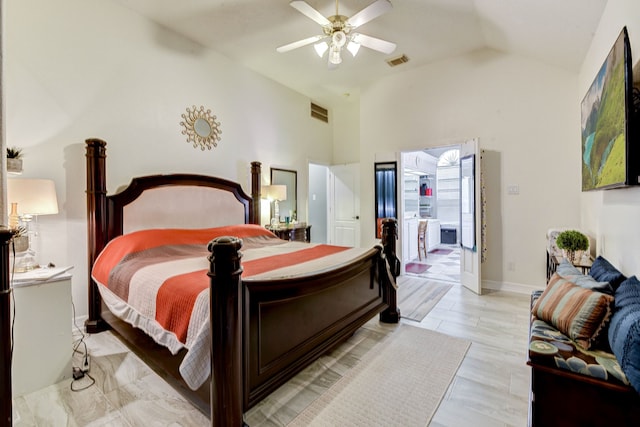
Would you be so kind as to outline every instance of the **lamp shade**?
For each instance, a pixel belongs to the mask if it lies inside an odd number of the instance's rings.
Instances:
[[[286,200],[287,189],[286,185],[267,185],[262,187],[264,191],[263,195],[265,199],[272,200],[282,201]]]
[[[52,180],[40,179],[7,179],[7,199],[9,207],[13,203],[18,203],[18,214],[23,215],[37,215],[58,214],[58,209],[57,198],[55,189],[55,185]]]

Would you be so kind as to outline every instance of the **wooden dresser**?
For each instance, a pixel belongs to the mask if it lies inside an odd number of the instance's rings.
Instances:
[[[275,226],[267,225],[265,228],[273,233],[281,239],[286,240],[293,241],[310,242],[311,237],[310,233],[311,225],[304,223],[297,223],[288,225],[282,224]]]

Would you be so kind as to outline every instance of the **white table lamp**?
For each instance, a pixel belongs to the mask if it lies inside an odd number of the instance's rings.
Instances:
[[[267,185],[262,187],[263,189],[263,198],[274,202],[274,218],[278,223],[280,222],[279,207],[279,201],[283,201],[286,200],[287,189],[286,185]]]
[[[40,179],[7,179],[7,198],[9,206],[17,207],[17,212],[20,221],[26,229],[29,244],[27,250],[23,253],[16,257],[15,272],[29,271],[38,267],[33,246],[33,240],[37,235],[37,230],[32,230],[30,225],[31,221],[39,215],[58,214],[58,205],[54,182],[52,180]]]

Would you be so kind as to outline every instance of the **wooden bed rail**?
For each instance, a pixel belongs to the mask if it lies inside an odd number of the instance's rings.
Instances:
[[[220,237],[212,241],[208,247],[211,252],[209,276],[211,281],[210,304],[211,308],[210,324],[212,333],[211,354],[213,363],[210,384],[211,402],[211,426],[243,426],[243,393],[242,309],[242,297],[241,275],[243,270],[240,263],[241,255],[239,251],[243,241],[234,237]]]
[[[105,327],[101,318],[101,298],[98,290],[91,276],[91,269],[97,257],[108,241],[107,236],[107,200],[106,177],[106,142],[99,139],[86,139],[86,181],[88,244],[88,318],[85,322],[86,332],[93,333],[103,330]]]
[[[380,313],[380,321],[387,323],[398,323],[400,319],[400,310],[397,306],[396,279],[400,273],[400,262],[396,254],[396,241],[398,237],[397,226],[397,220],[394,218],[385,218],[382,222],[383,227],[381,240],[383,247],[384,258],[386,262],[381,263],[381,269],[387,270],[380,273],[391,275],[389,279],[389,285],[385,289],[385,301],[388,305],[388,308]]]

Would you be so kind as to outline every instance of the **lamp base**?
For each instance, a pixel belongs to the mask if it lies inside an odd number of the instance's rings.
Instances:
[[[39,268],[39,264],[36,262],[35,255],[33,251],[28,250],[21,253],[17,253],[15,257],[15,264],[13,272],[20,273],[31,271]]]

